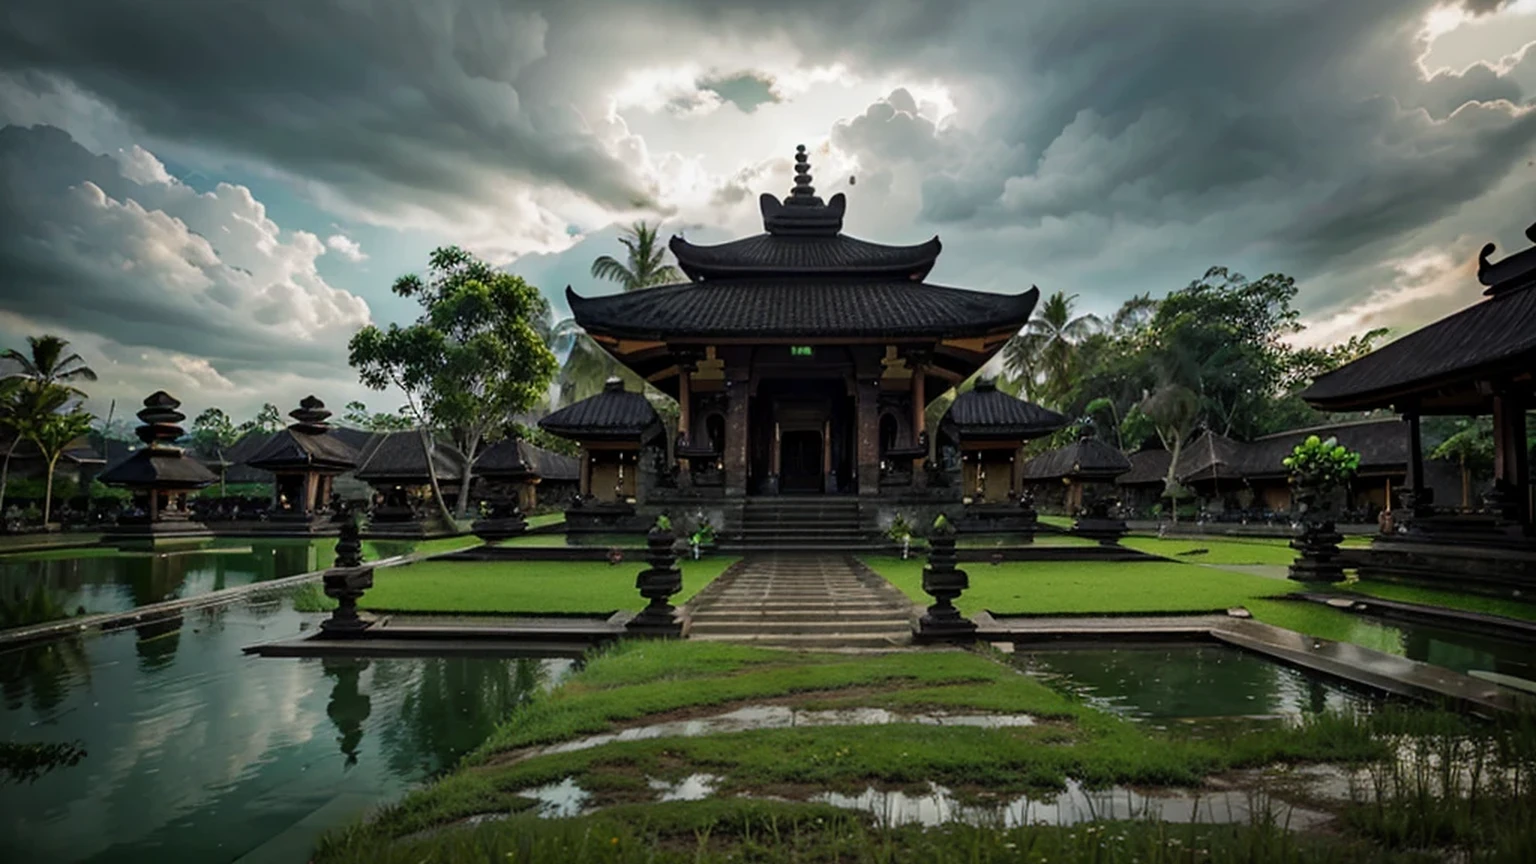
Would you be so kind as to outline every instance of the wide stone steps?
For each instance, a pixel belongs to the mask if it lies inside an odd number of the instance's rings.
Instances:
[[[866,648],[887,647],[910,643],[913,608],[906,598],[883,580],[856,572],[842,547],[841,554],[824,556],[776,555],[749,557],[742,567],[733,569],[704,591],[690,606],[690,638],[814,648],[862,647]]]

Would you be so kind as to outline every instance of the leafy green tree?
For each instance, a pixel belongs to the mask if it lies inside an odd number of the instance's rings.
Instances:
[[[57,384],[45,385],[21,379],[12,379],[0,383],[0,431],[8,438],[4,459],[0,463],[0,513],[3,513],[5,493],[9,480],[9,467],[16,448],[21,441],[29,438],[31,430],[38,427],[47,417],[60,411],[74,398],[76,391],[66,385]]]
[[[1360,461],[1360,454],[1340,445],[1334,437],[1323,439],[1316,435],[1311,435],[1294,447],[1292,453],[1282,460],[1283,467],[1288,471],[1292,485],[1308,494],[1315,494],[1325,500],[1332,491],[1345,485],[1357,472]]]
[[[77,408],[66,413],[44,412],[31,417],[25,427],[27,437],[38,447],[46,466],[46,488],[43,513],[43,521],[45,525],[50,521],[51,505],[54,483],[54,473],[58,461],[65,449],[89,432],[94,418],[89,412]]]
[[[370,412],[365,403],[355,400],[346,404],[342,421],[355,428],[376,432],[404,431],[410,429],[415,421],[404,413]]]
[[[618,241],[627,249],[626,260],[622,262],[608,255],[598,256],[591,266],[591,275],[595,278],[616,282],[627,292],[683,281],[683,276],[677,268],[666,261],[667,249],[659,240],[660,224],[653,226],[643,221],[637,221],[629,227]]]
[[[1462,508],[1471,507],[1472,479],[1474,472],[1481,473],[1491,470],[1494,464],[1495,450],[1491,419],[1486,417],[1473,418],[1457,418],[1455,431],[1429,453],[1431,458],[1457,461],[1460,470],[1462,490]]]
[[[216,407],[210,407],[196,416],[193,421],[191,437],[196,451],[206,457],[211,456],[218,459],[220,480],[220,496],[224,496],[227,492],[226,481],[227,467],[222,453],[237,441],[241,434],[227,414],[223,410]]]
[[[265,403],[261,409],[254,418],[241,423],[237,428],[237,434],[243,435],[251,431],[258,431],[268,434],[274,433],[283,428],[284,424],[280,410],[273,403]]]
[[[1059,408],[1070,390],[1078,364],[1079,346],[1105,324],[1095,315],[1073,316],[1073,308],[1078,295],[1069,296],[1059,291],[1049,296],[1039,311],[1004,348],[1004,365],[1011,375],[1025,381],[1024,388],[1032,400],[1048,407]]]
[[[66,388],[73,396],[85,396],[74,384],[78,381],[96,381],[98,377],[95,371],[87,365],[78,353],[67,353],[69,342],[61,337],[49,334],[38,337],[28,337],[29,351],[24,353],[11,348],[0,354],[0,358],[14,364],[19,368],[5,377],[22,379],[40,386],[57,385]]]
[[[430,256],[427,280],[413,274],[399,277],[391,288],[397,295],[418,301],[423,313],[407,328],[392,323],[386,331],[371,324],[355,334],[349,345],[349,360],[364,384],[378,391],[394,385],[405,394],[410,415],[419,423],[430,450],[432,429],[447,430],[453,435],[463,461],[463,482],[453,511],[449,512],[434,471],[431,478],[434,494],[445,515],[464,514],[468,505],[470,468],[487,435],[504,428],[509,417],[527,410],[542,399],[556,370],[556,361],[539,332],[537,321],[544,308],[537,290],[516,276],[499,271],[456,246],[437,248]]]

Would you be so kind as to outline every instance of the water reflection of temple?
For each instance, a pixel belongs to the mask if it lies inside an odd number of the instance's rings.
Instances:
[[[339,733],[337,741],[345,758],[345,766],[349,768],[357,763],[365,723],[371,714],[371,697],[360,689],[361,673],[369,667],[369,661],[361,658],[326,658],[322,660],[324,674],[334,681],[331,696],[327,706],[327,714]]]

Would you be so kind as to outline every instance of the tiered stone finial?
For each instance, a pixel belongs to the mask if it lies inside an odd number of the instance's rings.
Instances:
[[[626,630],[633,635],[658,636],[681,636],[684,625],[668,599],[682,590],[682,575],[676,564],[676,555],[672,548],[676,538],[669,518],[660,517],[647,534],[648,562],[650,567],[637,575],[636,586],[642,596],[649,601],[648,605],[626,624]]]
[[[784,203],[788,205],[813,205],[823,203],[815,195],[807,152],[805,145],[798,145],[795,157],[795,184],[791,191],[791,197]]]
[[[163,450],[180,450],[172,443],[185,434],[184,429],[178,425],[186,416],[177,410],[181,403],[163,390],[156,392],[144,400],[144,407],[136,414],[143,424],[135,430],[136,436],[152,449]]]
[[[968,575],[957,567],[955,528],[946,517],[941,515],[935,521],[929,536],[929,557],[922,573],[922,590],[936,599],[919,621],[918,636],[925,639],[968,639],[977,629],[976,624],[963,616],[952,603],[969,587]]]
[[[846,208],[846,197],[840,192],[825,202],[815,194],[806,146],[798,145],[795,155],[795,183],[790,194],[782,202],[773,195],[765,193],[760,197],[760,208],[763,216],[765,230],[774,235],[808,236],[835,236],[841,232],[843,218]]]
[[[331,415],[322,401],[312,394],[301,400],[299,408],[289,412],[289,416],[297,421],[293,426],[295,430],[313,434],[322,434],[330,429],[329,425],[325,422]]]

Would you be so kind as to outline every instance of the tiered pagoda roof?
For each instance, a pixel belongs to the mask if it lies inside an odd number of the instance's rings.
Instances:
[[[356,467],[359,454],[354,447],[338,435],[326,421],[331,415],[321,400],[311,395],[301,400],[300,407],[289,413],[296,422],[273,435],[246,463],[252,468],[269,471],[285,470],[313,470],[339,472],[348,471]]]
[[[660,433],[663,427],[660,417],[648,399],[641,393],[627,391],[621,379],[611,378],[605,382],[603,391],[552,413],[539,421],[540,428],[558,436],[579,441],[644,441]]]
[[[1360,410],[1416,403],[1426,413],[1471,413],[1483,411],[1487,396],[1477,390],[1476,381],[1508,374],[1529,373],[1536,365],[1536,246],[1517,252],[1494,264],[1488,258],[1496,249],[1490,242],[1480,251],[1478,275],[1487,299],[1437,321],[1316,379],[1301,395],[1312,406],[1331,411]],[[1527,238],[1536,245],[1536,223],[1525,229]]]
[[[1067,426],[1070,419],[1058,413],[998,390],[994,379],[982,379],[972,390],[958,395],[940,423],[941,430],[960,440],[1031,440],[1049,435]]]
[[[1029,317],[1038,299],[1038,288],[1014,295],[962,290],[923,282],[942,249],[937,237],[913,246],[884,246],[842,234],[846,199],[841,192],[825,202],[816,195],[804,146],[797,150],[795,186],[782,202],[768,193],[759,198],[765,233],[721,244],[700,247],[676,236],[669,245],[690,283],[598,297],[582,297],[567,287],[567,298],[576,321],[594,337],[637,340],[846,338],[941,339],[1015,333]],[[954,371],[968,375],[985,362],[986,356],[967,356]]]
[[[147,445],[133,452],[126,458],[105,470],[98,478],[105,484],[132,488],[182,490],[202,488],[216,482],[218,478],[198,460],[186,456],[182,449],[172,443],[186,434],[179,424],[186,416],[178,410],[180,402],[164,391],[157,391],[144,400],[144,407],[137,414],[142,423],[135,431],[136,436]]]

